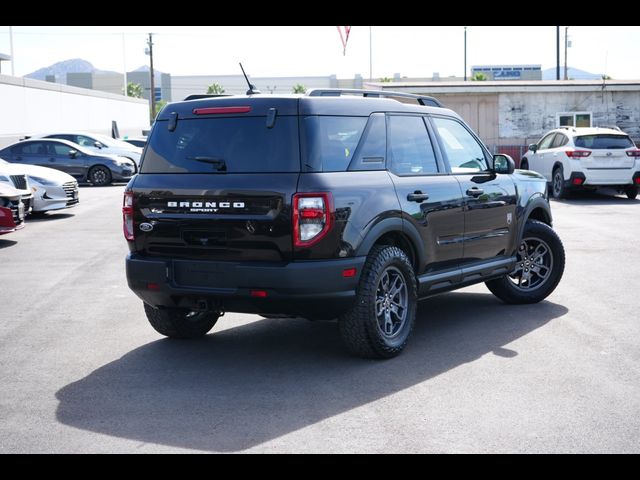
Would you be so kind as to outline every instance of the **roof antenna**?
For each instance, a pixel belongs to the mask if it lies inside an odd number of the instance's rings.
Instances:
[[[262,92],[256,88],[256,86],[251,83],[248,78],[240,61],[239,63],[240,67],[247,83],[249,87],[249,89],[246,93],[246,95],[260,94]]]

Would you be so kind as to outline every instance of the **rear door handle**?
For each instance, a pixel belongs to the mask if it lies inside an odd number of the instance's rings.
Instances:
[[[468,189],[466,192],[467,195],[473,197],[478,197],[484,193],[484,190],[476,187],[475,187]]]
[[[422,191],[417,190],[412,193],[407,194],[407,200],[410,201],[420,203],[426,200],[428,200],[429,196],[430,195],[420,192]]]

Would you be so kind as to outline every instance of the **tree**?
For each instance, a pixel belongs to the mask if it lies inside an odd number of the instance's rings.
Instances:
[[[156,102],[156,111],[159,112],[167,105],[168,101],[166,100],[160,100]]]
[[[207,89],[207,94],[220,95],[225,93],[225,88],[221,85],[218,83],[214,83],[210,85],[209,85]]]
[[[143,88],[141,84],[131,82],[127,82],[127,96],[135,98],[142,98],[143,92]]]
[[[390,83],[394,80],[392,78],[388,77],[383,77],[378,80],[382,83]]]
[[[612,79],[611,76],[604,74],[606,75],[602,75],[602,80],[610,80]]]
[[[292,92],[292,93],[297,94],[304,94],[306,91],[306,87],[303,85],[299,83],[295,85],[294,86]]]
[[[481,72],[477,72],[471,77],[471,81],[486,81],[487,79],[487,75]]]

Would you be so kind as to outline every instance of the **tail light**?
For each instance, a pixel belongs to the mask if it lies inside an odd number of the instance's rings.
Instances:
[[[135,240],[133,216],[134,211],[133,206],[134,199],[133,192],[127,190],[124,194],[122,211],[123,213],[123,229],[124,235],[126,240],[131,241]]]
[[[634,150],[630,150],[626,151],[627,156],[632,157],[639,158],[640,156],[640,149],[636,149]]]
[[[308,247],[320,241],[329,231],[332,225],[331,213],[332,209],[332,197],[330,193],[298,193],[293,195],[293,223],[294,247]]]
[[[581,150],[568,150],[564,152],[566,153],[566,155],[570,158],[583,158],[587,157],[591,155],[591,151]]]

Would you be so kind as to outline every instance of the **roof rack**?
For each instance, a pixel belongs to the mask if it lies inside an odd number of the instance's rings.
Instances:
[[[562,129],[571,130],[575,132],[576,132],[576,131],[575,127],[571,126],[561,126],[557,128]]]
[[[210,98],[220,97],[231,96],[227,94],[193,94],[184,98],[183,101],[193,100],[197,99]]]
[[[376,90],[352,89],[327,88],[325,89],[313,89],[307,92],[307,96],[342,96],[343,94],[352,95],[361,95],[364,97],[394,97],[415,99],[419,104],[425,106],[440,107],[444,107],[439,101],[432,97],[401,92]]]
[[[622,132],[622,130],[616,125],[599,125],[595,127],[598,128],[602,128],[613,129]]]

